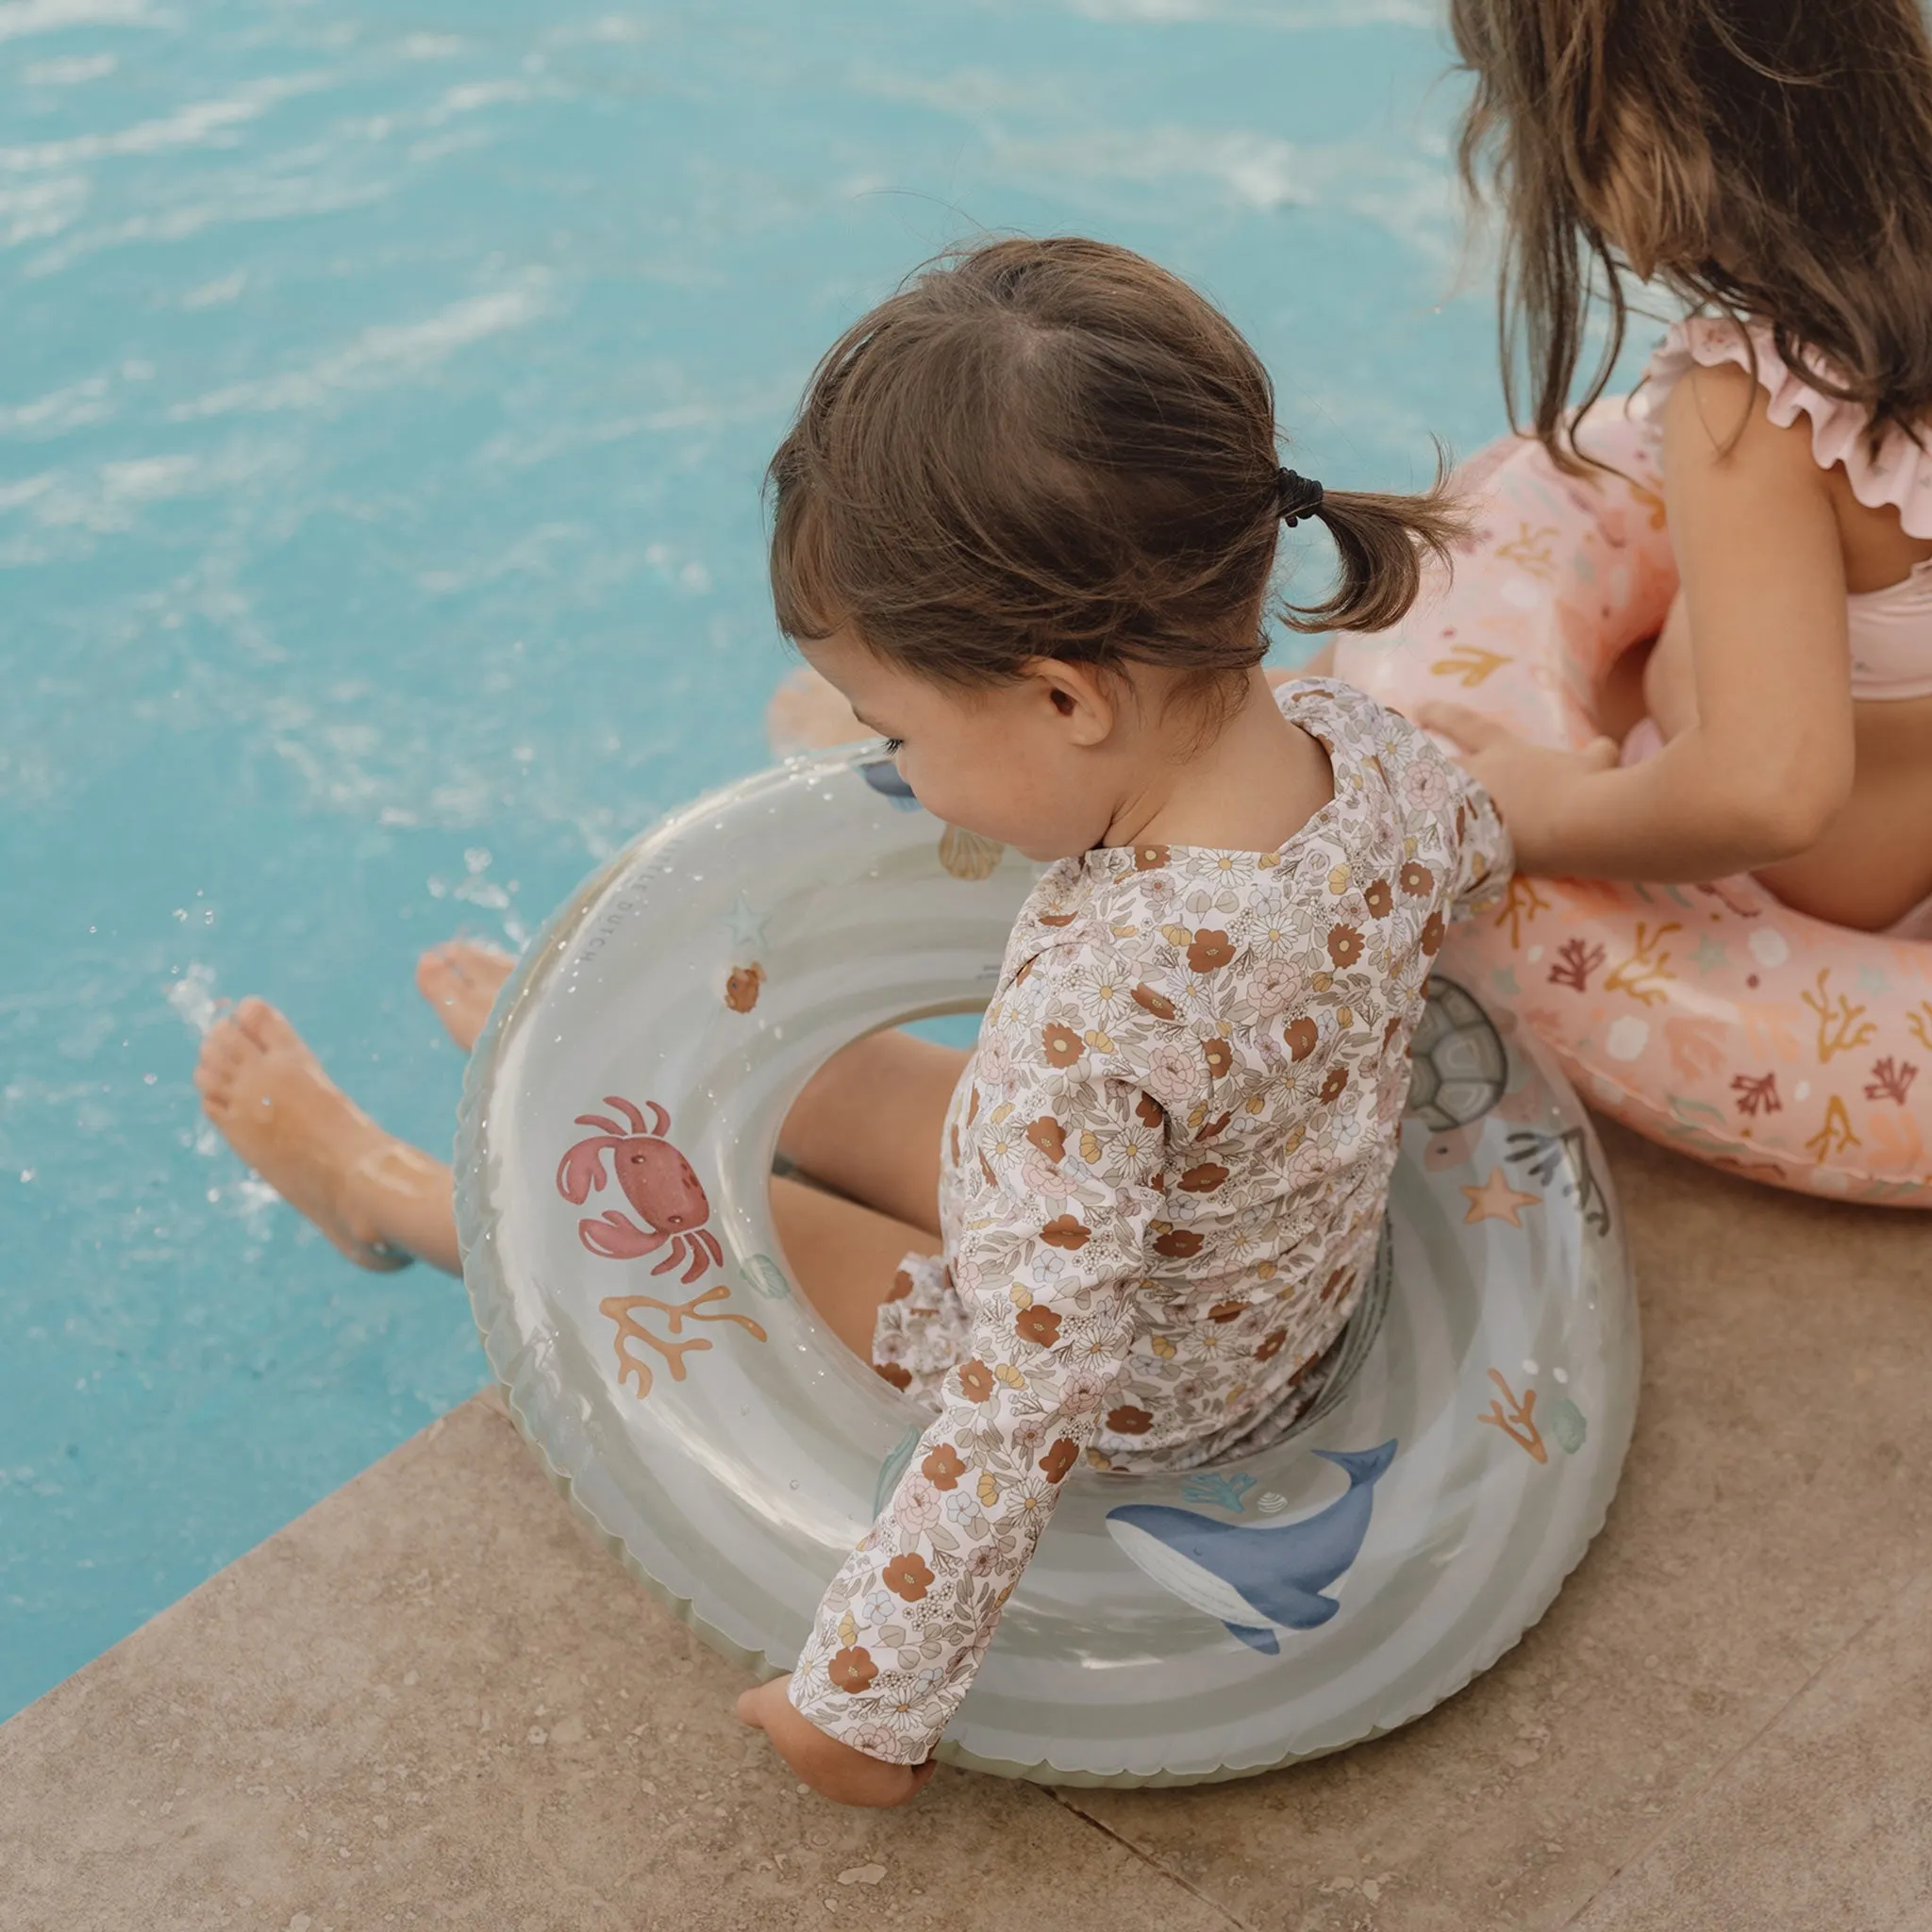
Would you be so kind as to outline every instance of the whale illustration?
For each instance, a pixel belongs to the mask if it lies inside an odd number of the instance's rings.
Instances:
[[[1191,1607],[1220,1621],[1243,1642],[1266,1656],[1279,1655],[1279,1632],[1314,1629],[1334,1617],[1340,1604],[1322,1592],[1344,1574],[1357,1558],[1370,1524],[1374,1486],[1392,1462],[1398,1443],[1392,1439],[1371,1450],[1312,1452],[1343,1470],[1350,1481],[1344,1495],[1311,1516],[1287,1524],[1242,1525],[1168,1505],[1122,1505],[1107,1512],[1108,1529],[1125,1555],[1154,1581]]]
[[[908,811],[920,808],[917,797],[899,771],[894,758],[884,758],[861,763],[858,768],[860,774],[871,789],[891,800],[896,808]]]

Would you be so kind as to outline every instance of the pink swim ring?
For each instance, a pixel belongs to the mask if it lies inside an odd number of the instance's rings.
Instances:
[[[1441,969],[1534,1029],[1592,1104],[1650,1138],[1750,1177],[1812,1194],[1925,1209],[1932,1198],[1932,942],[1848,931],[1792,911],[1749,876],[1690,888],[1519,877],[1500,910],[1455,929]],[[1507,438],[1464,468],[1479,525],[1447,582],[1395,629],[1338,640],[1338,674],[1407,713],[1433,696],[1459,699],[1542,742],[1580,747],[1593,739],[1592,699],[1615,658],[1660,629],[1677,584],[1653,453],[1636,412],[1620,401],[1600,404],[1584,425],[1583,445],[1621,475],[1567,478],[1535,441]]]

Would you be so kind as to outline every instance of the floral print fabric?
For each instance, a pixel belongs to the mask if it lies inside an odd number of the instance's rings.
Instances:
[[[1066,1478],[1079,1462],[1123,1472],[1191,1466],[1254,1442],[1257,1424],[1295,1409],[1297,1385],[1341,1333],[1374,1259],[1409,1077],[1407,1045],[1448,919],[1503,888],[1511,863],[1507,838],[1487,795],[1411,726],[1350,687],[1310,678],[1277,692],[1284,712],[1328,749],[1335,797],[1276,853],[1155,846],[1101,849],[1049,867],[1026,903],[944,1128],[941,1211],[945,1270],[909,1267],[880,1316],[878,1371],[938,1407],[891,1500],[829,1587],[790,1686],[793,1705],[818,1727],[877,1758],[914,1764],[929,1756],[966,1690]],[[969,1344],[944,1312],[947,1288],[971,1313]]]

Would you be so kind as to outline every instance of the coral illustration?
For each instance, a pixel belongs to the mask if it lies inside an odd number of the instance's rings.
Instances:
[[[1840,1052],[1853,1051],[1868,1042],[1875,1032],[1875,1024],[1861,1018],[1867,1010],[1864,1005],[1852,1002],[1847,994],[1831,995],[1829,989],[1830,968],[1820,969],[1815,991],[1805,991],[1800,997],[1817,1017],[1817,1058],[1823,1065]]]
[[[1604,966],[1607,957],[1606,949],[1601,943],[1591,943],[1578,937],[1572,937],[1558,950],[1557,961],[1549,970],[1548,978],[1551,983],[1565,986],[1579,993],[1588,992],[1591,974]]]
[[[1750,1117],[1782,1110],[1782,1103],[1778,1094],[1775,1072],[1772,1071],[1759,1075],[1737,1074],[1731,1081],[1731,1090],[1739,1096],[1735,1105],[1739,1112]]]
[[[698,1323],[734,1322],[759,1342],[768,1339],[764,1328],[750,1318],[727,1311],[702,1312],[708,1303],[729,1297],[730,1290],[719,1283],[691,1300],[675,1304],[641,1295],[607,1297],[600,1304],[600,1312],[617,1324],[613,1343],[619,1363],[618,1383],[635,1378],[639,1399],[648,1396],[654,1380],[649,1365],[627,1349],[627,1342],[641,1342],[656,1351],[668,1364],[673,1381],[686,1379],[685,1354],[708,1350],[713,1345],[708,1337],[696,1336],[685,1341],[666,1340],[649,1331],[637,1317],[637,1310],[647,1309],[664,1315],[671,1337],[681,1335],[686,1320]]]
[[[1594,1174],[1585,1132],[1574,1126],[1557,1132],[1531,1129],[1513,1130],[1506,1142],[1507,1159],[1546,1186],[1561,1174],[1566,1196],[1576,1204],[1586,1224],[1601,1236],[1609,1233],[1611,1216],[1608,1199]]]
[[[1534,1388],[1526,1389],[1520,1402],[1500,1371],[1492,1367],[1489,1373],[1490,1378],[1501,1391],[1501,1399],[1491,1398],[1489,1409],[1477,1416],[1478,1422],[1496,1427],[1540,1464],[1547,1464],[1548,1452],[1533,1416],[1537,1396]]]
[[[1852,1146],[1863,1144],[1852,1128],[1847,1111],[1841,1098],[1833,1094],[1828,1101],[1824,1122],[1818,1133],[1803,1143],[1818,1161],[1822,1162]]]
[[[1499,928],[1507,924],[1509,929],[1511,949],[1520,950],[1522,942],[1522,925],[1525,921],[1532,922],[1538,913],[1549,909],[1549,901],[1539,892],[1535,881],[1520,873],[1510,877],[1505,901],[1494,917],[1494,924]]]
[[[1603,982],[1603,991],[1624,991],[1646,1007],[1664,999],[1663,983],[1676,978],[1667,968],[1671,954],[1661,943],[1670,934],[1682,930],[1679,922],[1662,923],[1654,928],[1644,922],[1637,923],[1636,942],[1632,953],[1610,971]]]
[[[1244,1510],[1244,1499],[1247,1491],[1257,1486],[1257,1478],[1243,1472],[1229,1474],[1215,1472],[1191,1475],[1182,1482],[1182,1495],[1190,1503],[1219,1507],[1239,1514]]]
[[[1878,1059],[1872,1068],[1872,1081],[1864,1089],[1865,1097],[1874,1100],[1890,1100],[1901,1106],[1905,1106],[1919,1068],[1911,1063],[1895,1061],[1892,1057],[1887,1056]]]
[[[1481,649],[1472,644],[1458,643],[1453,647],[1452,655],[1430,665],[1432,675],[1457,679],[1466,689],[1474,689],[1485,681],[1496,671],[1511,660],[1509,656]]]
[[[1495,546],[1494,556],[1512,561],[1528,575],[1547,579],[1557,575],[1553,545],[1559,533],[1554,526],[1541,526],[1534,528],[1525,522],[1521,524],[1518,536]]]

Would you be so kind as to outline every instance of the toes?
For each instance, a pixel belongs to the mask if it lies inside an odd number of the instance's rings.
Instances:
[[[264,1000],[251,996],[241,1003],[235,1012],[235,1024],[252,1046],[262,1052],[299,1047],[301,1039],[279,1010]]]
[[[420,993],[432,1004],[440,1004],[449,993],[452,981],[459,976],[458,969],[450,956],[451,948],[448,944],[441,944],[425,951],[418,959],[415,974],[415,982]]]
[[[243,1046],[231,1022],[218,1022],[206,1035],[193,1074],[193,1085],[201,1096],[204,1109],[212,1118],[219,1118],[232,1104],[234,1083]]]
[[[208,1083],[225,1083],[231,1079],[243,1058],[255,1049],[232,1017],[215,1021],[204,1036],[196,1070],[196,1083],[206,1091]]]
[[[267,1002],[256,996],[248,996],[238,1004],[227,1024],[230,1029],[240,1037],[240,1042],[258,1050],[265,1049],[267,1042],[264,1033],[266,1023],[275,1010]]]
[[[447,1000],[459,990],[494,991],[515,967],[514,956],[486,942],[452,939],[427,950],[419,958],[416,974],[418,988],[433,1004]]]
[[[490,983],[500,982],[515,966],[515,956],[488,942],[458,940],[449,942],[443,950],[465,977]]]

